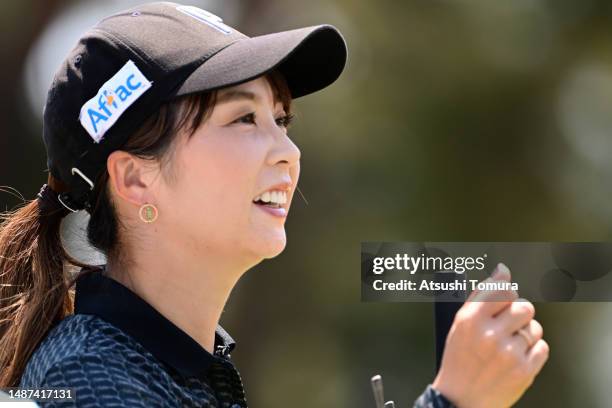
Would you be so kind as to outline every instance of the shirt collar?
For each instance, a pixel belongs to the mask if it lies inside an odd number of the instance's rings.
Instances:
[[[218,324],[215,333],[215,355],[210,353],[185,332],[179,328],[145,301],[129,289],[117,281],[105,275],[106,266],[102,265],[97,269],[89,269],[83,268],[76,284],[75,303],[75,314],[91,314],[96,315],[130,335],[158,359],[170,365],[185,377],[203,375],[215,360],[228,355],[234,348],[236,344],[232,337]]]

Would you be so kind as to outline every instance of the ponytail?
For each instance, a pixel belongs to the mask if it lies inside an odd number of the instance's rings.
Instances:
[[[0,387],[17,387],[27,362],[39,343],[53,326],[67,315],[73,313],[74,293],[68,289],[72,286],[65,268],[66,263],[82,267],[86,266],[70,256],[65,250],[60,239],[60,228],[65,212],[58,210],[42,213],[38,199],[28,201],[19,208],[0,215]],[[49,174],[49,186],[56,191],[65,191],[59,183]]]

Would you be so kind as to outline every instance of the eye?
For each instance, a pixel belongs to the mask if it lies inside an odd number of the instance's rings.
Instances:
[[[280,117],[276,119],[276,121],[277,125],[281,127],[288,128],[291,124],[294,118],[294,114],[288,114]]]
[[[235,120],[232,123],[254,124],[255,124],[255,113],[251,112],[251,113],[246,114]]]

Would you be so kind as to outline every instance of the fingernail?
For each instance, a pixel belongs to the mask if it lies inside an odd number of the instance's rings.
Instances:
[[[501,263],[498,263],[492,276],[492,277],[497,278],[505,274],[507,274],[510,272],[509,271],[508,267],[504,264],[500,262]]]

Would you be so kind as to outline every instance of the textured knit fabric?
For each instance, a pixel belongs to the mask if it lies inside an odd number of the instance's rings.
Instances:
[[[215,353],[211,354],[127,288],[98,272],[94,271],[77,282],[75,314],[65,318],[51,330],[32,355],[21,378],[20,388],[70,387],[74,389],[74,399],[70,401],[38,402],[43,407],[190,407],[247,408],[246,400],[240,376],[228,354],[236,344],[220,325],[215,334]],[[105,296],[116,297],[116,302],[110,305],[101,301]],[[138,324],[136,320],[154,324],[147,326]]]
[[[159,407],[248,408],[241,379],[228,354],[235,348],[235,342],[220,325],[215,332],[215,353],[211,354],[142,299],[118,282],[106,276],[102,265],[99,270],[87,270],[77,282],[75,305],[75,314],[67,317],[53,327],[32,355],[21,378],[19,388],[74,388],[73,400],[40,402],[40,407],[135,407]],[[452,404],[429,385],[416,402],[413,408],[455,408]]]
[[[457,407],[453,404],[438,391],[436,390],[429,384],[423,394],[416,400],[413,408],[455,408]]]

